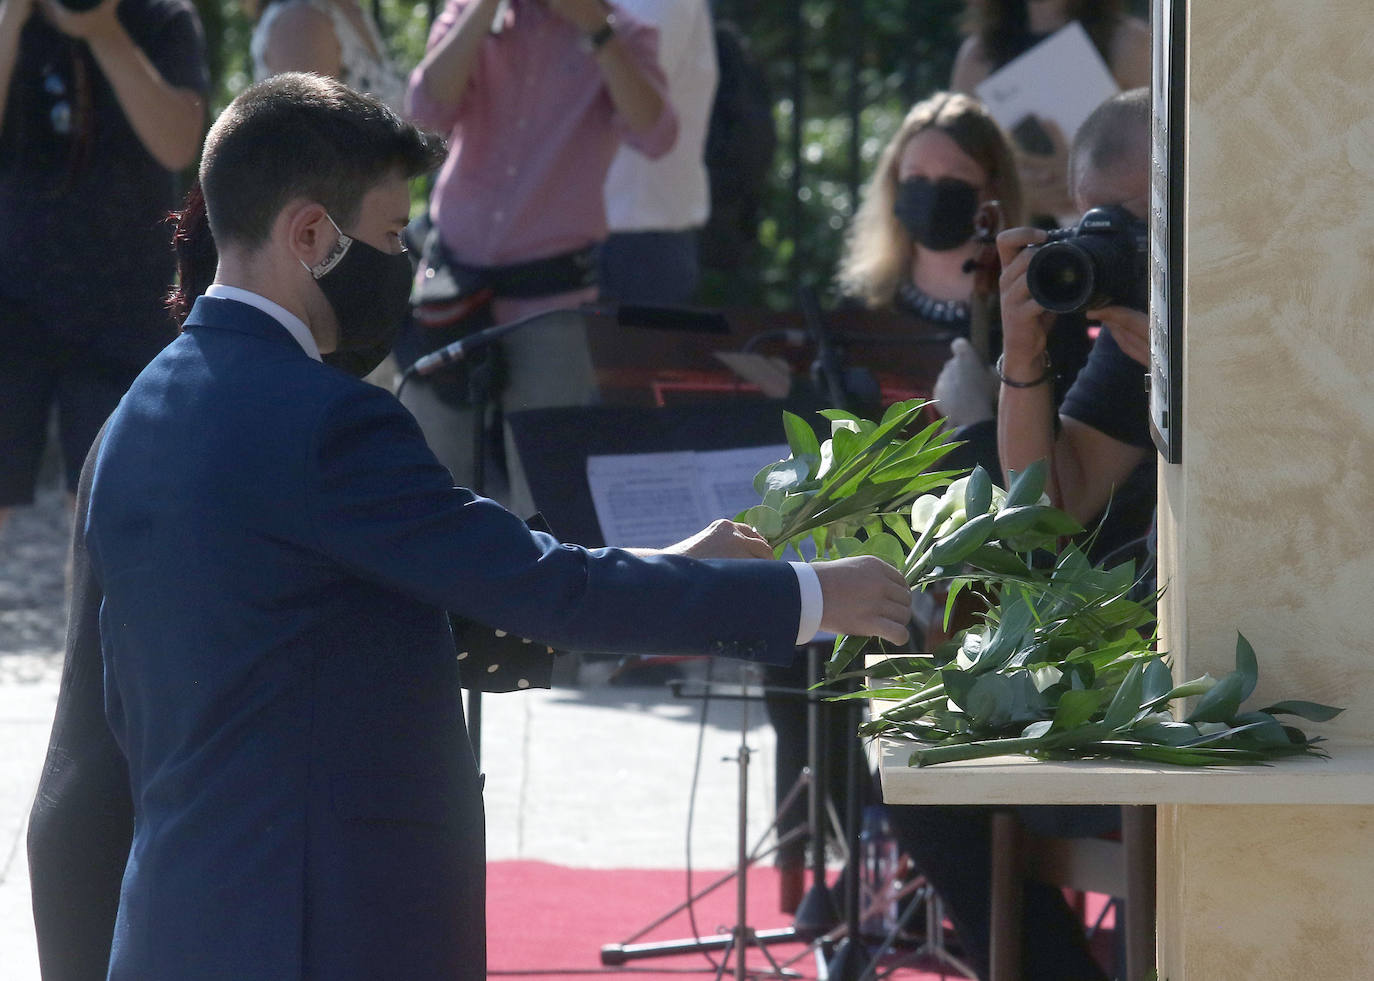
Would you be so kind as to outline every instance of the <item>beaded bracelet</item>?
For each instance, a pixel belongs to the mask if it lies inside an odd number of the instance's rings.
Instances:
[[[1007,377],[1004,373],[1004,354],[998,356],[995,367],[995,371],[1001,383],[1014,388],[1023,389],[1035,387],[1050,381],[1053,376],[1053,368],[1048,351],[1043,351],[1043,357],[1044,371],[1040,377],[1028,382],[1017,381]]]

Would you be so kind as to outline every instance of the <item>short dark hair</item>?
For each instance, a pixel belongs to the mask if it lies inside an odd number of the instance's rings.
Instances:
[[[328,76],[295,72],[279,74],[246,89],[223,110],[206,137],[199,173],[210,229],[218,246],[234,243],[250,247],[265,243],[278,214],[292,199],[305,198],[321,203],[343,227],[357,220],[363,196],[393,171],[409,179],[430,172],[444,162],[444,140],[407,123],[383,103]]]
[[[1075,183],[1081,168],[1086,165],[1096,171],[1111,169],[1124,160],[1138,158],[1144,145],[1146,159],[1140,162],[1147,167],[1152,116],[1151,93],[1146,86],[1122,92],[1109,98],[1097,107],[1080,126],[1074,137],[1070,157],[1071,186]]]

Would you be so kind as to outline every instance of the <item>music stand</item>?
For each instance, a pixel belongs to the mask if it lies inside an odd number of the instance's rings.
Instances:
[[[507,413],[505,420],[535,505],[558,537],[590,548],[607,544],[596,512],[585,464],[590,456],[659,452],[728,450],[752,446],[780,445],[786,442],[782,419],[783,408],[806,413],[811,407],[775,401],[743,399],[657,408],[594,405],[534,409]]]
[[[506,420],[522,462],[534,502],[559,536],[591,547],[605,544],[587,476],[587,457],[602,454],[724,450],[754,445],[777,445],[786,441],[781,417],[784,402],[740,399],[660,408],[594,406],[539,409],[510,413]],[[771,930],[755,930],[745,922],[745,868],[772,852],[761,852],[761,843],[750,850],[744,837],[747,802],[746,774],[750,756],[746,731],[742,731],[737,764],[740,770],[737,870],[711,884],[622,943],[602,947],[602,963],[613,966],[652,956],[722,950],[735,959],[736,973],[742,978],[745,951],[751,946],[766,950],[767,943],[809,941],[834,925],[833,908],[825,885],[824,830],[820,826],[819,741],[812,732],[808,740],[809,766],[778,808],[783,814],[804,786],[809,791],[807,821],[792,833],[811,833],[814,884],[802,906],[811,910],[812,921],[804,931],[795,926]],[[737,885],[737,923],[730,934],[642,944],[632,942],[733,877]],[[808,690],[768,689],[808,700],[809,729],[820,697]],[[811,650],[813,682],[819,671],[819,652]],[[794,412],[807,413],[813,406],[787,403]],[[747,728],[747,712],[741,707],[741,729]],[[785,977],[786,972],[773,961],[774,974]],[[750,699],[742,690],[738,696],[700,696]]]

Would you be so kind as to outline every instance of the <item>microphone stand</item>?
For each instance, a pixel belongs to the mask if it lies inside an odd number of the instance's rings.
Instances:
[[[807,824],[786,833],[773,847],[764,853],[762,838],[751,852],[746,846],[747,812],[747,771],[749,764],[747,702],[759,697],[746,692],[742,676],[739,695],[716,693],[708,683],[700,693],[685,693],[681,682],[670,683],[674,696],[737,700],[742,703],[739,753],[733,760],[739,768],[737,810],[738,832],[736,868],[642,928],[622,942],[602,945],[601,964],[620,967],[634,960],[696,952],[723,951],[725,956],[715,967],[720,981],[732,956],[737,979],[745,970],[745,953],[750,946],[762,951],[770,966],[768,971],[749,970],[749,974],[782,979],[797,976],[786,964],[780,965],[768,950],[768,944],[796,942],[817,943],[840,922],[825,880],[824,784],[818,779],[824,761],[819,731],[822,694],[810,689],[765,686],[765,691],[807,700],[808,764],[777,810],[779,816],[791,807],[796,795],[804,789],[807,794]],[[748,925],[746,881],[748,867],[800,834],[810,834],[813,885],[797,910],[794,926],[761,930]],[[635,942],[732,878],[736,881],[736,921],[729,933],[644,943]],[[819,682],[820,650],[814,643],[807,648],[809,683]],[[776,818],[769,831],[778,829]]]
[[[837,408],[848,408],[849,402],[845,388],[842,370],[829,335],[824,325],[824,321],[815,291],[810,286],[799,289],[799,305],[808,331],[817,349],[817,366],[829,400]]]
[[[487,416],[497,392],[498,371],[492,357],[473,358],[508,334],[546,316],[551,311],[541,311],[512,321],[479,330],[437,351],[418,359],[401,374],[394,393],[398,399],[410,379],[443,370],[454,364],[466,364],[468,368],[468,399],[473,411],[473,460],[469,489],[478,496],[485,496],[488,429]],[[479,767],[481,755],[482,691],[477,686],[468,686],[466,715],[469,740]]]

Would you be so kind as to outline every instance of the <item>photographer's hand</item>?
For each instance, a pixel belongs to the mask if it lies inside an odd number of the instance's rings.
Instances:
[[[87,12],[70,11],[55,0],[39,0],[44,15],[59,31],[85,42],[108,82],[131,128],[149,154],[168,171],[178,171],[191,163],[199,152],[204,123],[204,107],[199,93],[170,84],[129,34],[118,17],[119,0],[105,0]]]
[[[1002,266],[999,282],[1003,333],[1003,374],[1016,380],[1030,381],[1042,374],[1048,332],[1054,321],[1054,315],[1044,309],[1032,296],[1026,281],[1026,270],[1035,251],[1027,247],[1045,242],[1046,232],[1033,228],[1014,228],[1003,232],[997,236],[997,246]]]
[[[1125,354],[1145,367],[1149,367],[1150,355],[1149,319],[1147,313],[1121,306],[1085,311],[1088,317],[1099,322],[1110,331],[1114,340]]]
[[[1046,241],[1046,232],[1032,228],[1015,228],[998,235],[997,244],[1003,267],[1000,283],[1003,342],[1002,378],[1021,385],[1001,384],[997,428],[999,460],[1005,471],[1023,471],[1037,460],[1046,459],[1052,463],[1046,488],[1053,502],[1060,501],[1056,478],[1053,388],[1047,377],[1046,352],[1048,333],[1055,318],[1031,296],[1025,275],[1034,250],[1028,247]]]

